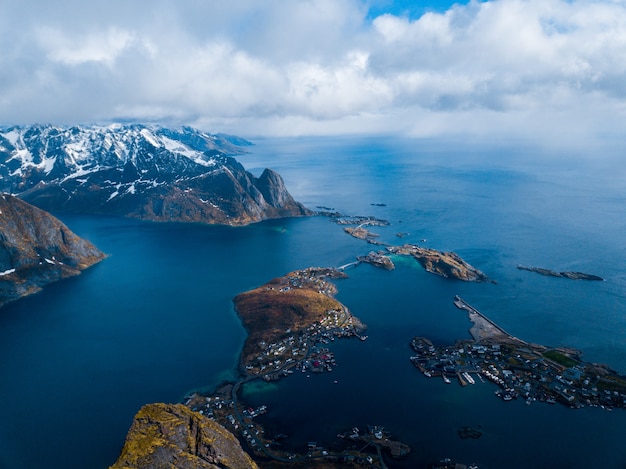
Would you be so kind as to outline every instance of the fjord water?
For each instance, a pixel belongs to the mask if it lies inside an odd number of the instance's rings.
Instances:
[[[390,220],[391,226],[371,229],[388,243],[417,242],[442,250],[453,250],[498,283],[468,284],[427,275],[415,262],[400,262],[392,273],[366,265],[347,271],[351,278],[338,281],[339,299],[368,325],[368,341],[336,341],[331,345],[339,364],[332,373],[310,376],[298,373],[276,384],[248,386],[244,396],[253,405],[267,404],[270,412],[264,417],[268,430],[290,434],[285,444],[302,451],[310,439],[330,447],[337,433],[368,424],[384,425],[394,436],[412,446],[412,456],[397,467],[415,467],[447,457],[486,468],[560,467],[626,467],[626,411],[589,408],[578,410],[538,403],[502,402],[493,395],[494,387],[486,382],[463,388],[423,377],[409,362],[411,336],[425,336],[442,345],[468,336],[469,320],[451,304],[457,293],[518,338],[548,345],[566,345],[583,350],[584,358],[626,373],[626,288],[624,230],[626,215],[626,180],[606,154],[602,159],[510,145],[463,145],[426,141],[359,139],[261,140],[238,160],[257,176],[266,165],[280,172],[294,197],[309,207],[326,206],[352,215],[372,215]],[[93,242],[110,257],[80,276],[56,284],[0,310],[0,468],[102,468],[114,463],[134,414],[145,402],[179,402],[189,390],[207,388],[232,377],[245,335],[231,304],[235,295],[295,269],[311,266],[341,266],[373,247],[344,234],[341,227],[322,217],[271,221],[241,228],[174,224],[166,225],[111,218],[59,215],[70,228]],[[544,277],[515,269],[517,264],[587,272],[605,277],[605,282],[584,282]],[[456,430],[467,425],[481,428],[482,439],[460,440]]]

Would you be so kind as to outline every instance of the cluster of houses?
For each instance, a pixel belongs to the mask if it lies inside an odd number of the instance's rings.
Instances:
[[[626,407],[626,377],[621,376],[604,366],[586,363],[580,360],[579,356],[567,349],[548,349],[542,346],[520,345],[513,343],[478,342],[462,341],[453,346],[443,347],[436,347],[427,339],[416,336],[410,344],[415,353],[411,358],[412,363],[428,377],[443,377],[444,381],[449,383],[451,377],[458,377],[461,384],[467,384],[468,380],[462,378],[472,374],[482,381],[490,381],[499,387],[495,394],[507,401],[519,398],[526,399],[527,404],[537,401],[552,403],[560,402],[571,407],[597,406],[610,410],[616,407]]]
[[[293,373],[295,368],[303,371],[310,370],[314,372],[331,371],[335,364],[334,357],[325,349],[320,349],[321,345],[329,344],[337,338],[357,336],[362,340],[367,337],[360,334],[360,328],[354,325],[353,318],[347,311],[329,310],[321,320],[310,325],[304,330],[294,335],[290,329],[285,330],[285,337],[281,340],[277,340],[268,344],[264,340],[258,343],[261,353],[245,365],[246,375],[261,375],[265,381],[274,381]]]

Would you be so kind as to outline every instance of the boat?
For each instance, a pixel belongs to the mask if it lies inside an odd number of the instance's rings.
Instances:
[[[475,384],[475,380],[472,378],[468,372],[463,372],[462,374],[466,381],[471,384]]]
[[[451,382],[451,381],[445,374],[441,376],[443,376],[443,379],[446,384],[450,384]]]

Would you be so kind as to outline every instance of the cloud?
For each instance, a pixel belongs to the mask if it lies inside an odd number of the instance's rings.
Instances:
[[[67,65],[78,65],[90,62],[99,63],[111,66],[123,51],[132,46],[135,41],[134,37],[130,32],[111,28],[101,33],[90,33],[81,38],[80,42],[69,37],[65,32],[48,28],[41,28],[37,35],[40,48],[46,52],[46,58],[51,62],[57,62]]]
[[[365,0],[235,1],[223,5],[195,0],[80,2],[73,0],[30,4],[9,0],[0,6],[0,122],[6,124],[41,122],[68,123],[134,119],[206,126],[207,130],[253,134],[289,134],[359,132],[401,132],[424,135],[467,133],[477,135],[507,134],[561,136],[570,132],[582,138],[621,132],[626,106],[626,2],[619,0],[497,0],[455,5],[441,13],[432,11],[415,18],[387,13],[372,17]]]

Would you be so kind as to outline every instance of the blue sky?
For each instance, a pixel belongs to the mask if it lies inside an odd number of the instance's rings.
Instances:
[[[368,17],[372,19],[383,14],[390,14],[400,16],[406,16],[412,19],[418,18],[427,12],[444,12],[455,4],[467,4],[466,0],[457,2],[445,0],[419,1],[413,0],[373,0],[370,4]]]
[[[193,0],[110,0],[50,2],[46,0],[4,0],[0,7],[0,125],[40,123],[67,124],[137,120],[195,127],[244,135],[282,135],[381,134],[399,133],[420,137],[459,135],[486,138],[513,137],[575,144],[609,136],[623,138],[626,113],[626,0],[471,0],[467,2],[374,0],[233,0],[225,3]]]

